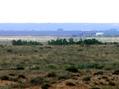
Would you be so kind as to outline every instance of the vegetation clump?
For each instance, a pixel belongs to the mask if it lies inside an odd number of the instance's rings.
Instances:
[[[24,70],[25,69],[23,65],[16,65],[16,70]]]
[[[110,80],[109,85],[113,86],[117,85],[113,82],[111,81]]]
[[[104,67],[105,66],[99,63],[81,63],[83,64],[79,64],[78,67],[80,69],[103,69]]]
[[[48,83],[44,84],[40,87],[43,89],[49,89],[50,85],[51,84],[46,84]]]
[[[83,79],[83,81],[90,81],[91,80],[91,76],[85,76]]]
[[[113,73],[113,74],[118,75],[119,75],[119,70],[115,70]]]
[[[8,49],[7,52],[10,53],[14,51],[12,49]]]
[[[76,86],[76,84],[72,81],[67,81],[66,84],[68,86]]]
[[[66,67],[66,71],[72,72],[76,73],[74,72],[79,72],[78,69],[77,67],[76,69],[76,67],[72,65],[73,66],[69,66],[67,69]]]
[[[67,39],[63,38],[65,39],[59,39],[48,41],[48,44],[51,45],[71,45],[75,44],[86,45],[92,45],[97,44],[101,44],[103,43],[95,39],[87,39],[83,40],[81,39],[78,41],[77,41],[72,38]]]
[[[47,74],[47,77],[56,77],[57,76],[55,72],[51,72]]]
[[[98,87],[97,87],[93,87],[90,89],[102,89]]]
[[[9,77],[5,75],[3,76],[1,76],[0,79],[3,80],[9,80]]]
[[[99,71],[95,73],[93,74],[95,75],[103,75],[105,73],[103,71]]]
[[[41,85],[45,82],[44,81],[43,77],[36,77],[32,79],[31,79],[30,83],[34,85]]]
[[[12,45],[43,45],[39,42],[35,41],[29,41],[17,40],[13,40],[12,43]]]

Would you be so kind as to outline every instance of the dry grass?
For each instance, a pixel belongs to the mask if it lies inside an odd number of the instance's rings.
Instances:
[[[69,89],[95,89],[95,87],[99,87],[101,89],[118,89],[119,85],[119,80],[118,82],[119,77],[118,73],[119,63],[119,47],[115,45],[102,45],[82,46],[78,45],[58,46],[47,46],[49,45],[43,46],[2,46],[1,44],[0,49],[0,81],[4,81],[1,83],[6,86],[3,86],[0,84],[1,87],[7,87],[1,89],[12,89],[16,88],[17,89],[19,88],[26,89],[30,87],[38,87],[38,88],[30,88],[33,89],[39,89],[39,86],[40,87],[45,88],[43,87],[50,89],[60,89],[61,85],[63,87],[62,89],[68,88]],[[69,79],[74,81],[67,82]],[[6,85],[7,82],[12,82],[10,83]],[[73,85],[74,86],[69,86],[69,85]]]

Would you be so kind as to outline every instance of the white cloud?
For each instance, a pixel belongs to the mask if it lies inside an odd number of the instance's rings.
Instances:
[[[45,22],[81,22],[98,23],[114,23],[112,22],[118,23],[119,21],[119,14],[118,10],[119,6],[119,0],[0,0],[0,22],[34,22],[38,23],[42,22],[46,23]]]

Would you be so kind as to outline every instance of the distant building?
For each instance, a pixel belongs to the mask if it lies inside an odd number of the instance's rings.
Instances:
[[[105,34],[102,32],[98,32],[94,35],[99,36],[103,36]]]
[[[59,32],[65,31],[61,28],[57,29],[58,33]]]

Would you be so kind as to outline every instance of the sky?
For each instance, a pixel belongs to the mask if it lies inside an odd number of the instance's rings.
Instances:
[[[118,11],[119,5],[119,0],[0,0],[0,30],[43,30],[55,30],[61,28],[62,28],[65,30],[99,30],[97,29],[103,30],[115,28],[118,28],[119,24],[119,9]],[[99,25],[95,24],[83,24],[85,23],[99,23],[101,24]],[[100,23],[109,23],[111,24],[105,24],[105,26]],[[82,24],[84,25],[80,25],[77,23],[84,23]],[[17,23],[23,23],[21,24],[15,24]],[[32,24],[32,23],[36,23],[37,24]],[[66,23],[70,23],[71,24],[66,24]],[[46,24],[49,23],[51,24]]]
[[[119,23],[119,9],[118,11],[119,5],[119,0],[0,0],[0,23]]]

